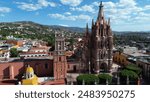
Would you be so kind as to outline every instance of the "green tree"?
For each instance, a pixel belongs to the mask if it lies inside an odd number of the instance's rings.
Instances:
[[[75,39],[73,37],[67,40],[70,42],[70,45],[73,45],[75,41]]]
[[[109,85],[112,81],[112,76],[108,74],[99,74],[98,76],[99,80],[99,84],[106,84],[106,82],[107,80]]]
[[[121,83],[124,84],[128,84],[126,83],[131,84],[137,84],[137,81],[140,75],[141,71],[141,69],[137,67],[137,66],[133,64],[130,64],[126,66],[125,67],[120,73],[122,81]]]
[[[10,57],[18,57],[19,55],[19,54],[16,48],[11,48],[10,51]]]
[[[77,78],[77,83],[78,85],[82,85],[84,81],[85,86],[86,85],[95,85],[93,84],[98,83],[98,77],[93,74],[82,74],[84,75],[79,75]]]
[[[135,78],[134,79],[138,78],[138,76],[135,72],[130,70],[125,69],[121,71],[121,75],[125,77],[129,76],[127,77],[131,78]]]
[[[130,64],[125,67],[125,68],[134,72],[138,75],[141,73],[141,69],[137,66],[133,64]]]

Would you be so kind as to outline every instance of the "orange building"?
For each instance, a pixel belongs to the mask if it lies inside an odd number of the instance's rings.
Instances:
[[[23,46],[23,40],[10,39],[9,38],[6,42],[6,43],[15,45],[21,47],[19,46]]]
[[[122,65],[126,65],[129,64],[128,59],[127,61],[128,57],[126,54],[125,54],[118,51],[119,52],[115,52],[113,55],[113,61],[117,63]]]
[[[51,83],[55,84],[54,83],[53,81],[59,82],[59,80],[64,80],[66,73],[65,71],[67,70],[65,66],[64,68],[63,66],[59,60],[58,60],[56,64],[56,60],[54,63],[54,59],[53,59],[46,57],[44,58],[36,58],[20,59],[15,59],[8,62],[6,62],[0,63],[0,84],[7,84],[12,84],[12,79],[13,80],[13,84],[17,83],[18,82],[14,80],[16,80],[21,81],[26,71],[27,66],[31,66],[33,68],[34,72],[37,76],[38,77],[48,77],[52,79],[55,79],[51,82],[43,82],[46,83]],[[61,66],[59,65],[62,65],[62,68],[60,68]],[[6,82],[4,81],[9,81],[6,83],[5,83]],[[63,83],[61,84],[66,84],[64,83]],[[9,82],[10,81],[11,79],[11,82]],[[1,82],[5,82],[3,83]]]

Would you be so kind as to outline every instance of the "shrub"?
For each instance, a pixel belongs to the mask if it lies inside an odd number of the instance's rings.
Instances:
[[[16,48],[11,48],[10,51],[10,57],[18,57],[19,55],[19,54]]]
[[[138,68],[139,67],[133,64],[130,64],[126,66],[126,69],[133,71],[138,74],[140,74],[141,70],[142,69]]]
[[[136,74],[134,71],[125,69],[121,71],[121,75],[125,77],[129,76],[129,77],[134,79],[138,78],[137,72]]]
[[[108,80],[108,84],[110,84],[112,81],[112,76],[108,74],[99,74],[98,76],[99,80],[99,84],[106,84],[107,79]]]
[[[86,85],[94,85],[96,81],[98,84],[98,77],[93,74],[82,74],[84,75],[79,75],[77,78],[77,83],[78,85],[82,85],[83,83],[83,79],[85,84]]]

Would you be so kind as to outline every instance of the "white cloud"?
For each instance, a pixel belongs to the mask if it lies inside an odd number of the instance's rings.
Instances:
[[[81,14],[82,15],[79,15],[77,19],[89,21],[91,18],[90,16]]]
[[[71,13],[70,12],[66,12],[63,14],[67,15],[71,15]]]
[[[49,2],[49,5],[52,7],[56,7],[57,6],[56,3],[52,2]]]
[[[71,10],[76,11],[81,11],[88,12],[95,13],[95,8],[94,10],[93,5],[83,5],[85,6],[77,7],[72,7]]]
[[[120,0],[118,4],[118,6],[123,7],[134,7],[136,5],[136,1],[134,0]]]
[[[40,4],[42,6],[47,7],[49,4],[49,2],[45,0],[38,0],[38,4]]]
[[[84,20],[88,21],[92,18],[90,16],[81,14],[79,15],[66,15],[55,13],[57,14],[48,14],[49,17],[58,19],[63,20],[69,20],[73,21],[80,20]]]
[[[0,7],[0,17],[5,17],[5,13],[7,13],[11,12],[11,8],[5,7]]]
[[[68,25],[64,24],[59,24],[60,26],[69,27]]]
[[[38,0],[38,4],[42,6],[46,7],[50,5],[52,7],[56,7],[56,4],[53,2],[49,2],[46,0]]]
[[[72,6],[76,6],[80,5],[83,0],[60,0],[62,4]]]
[[[111,18],[112,25],[116,27],[121,28],[121,27],[118,27],[122,25],[123,25],[122,27],[122,30],[124,25],[127,25],[126,27],[131,28],[129,27],[134,28],[133,24],[134,25],[138,25],[140,26],[142,24],[147,24],[147,22],[150,22],[150,15],[148,10],[150,10],[150,5],[146,5],[142,7],[142,5],[139,5],[137,1],[135,0],[118,0],[118,2],[109,1],[107,2],[103,2],[104,8],[104,14],[106,19],[109,18]],[[94,17],[97,17],[98,10],[99,10],[98,6],[100,5],[100,2],[96,1],[91,4],[92,6],[93,4],[93,9],[97,10],[96,11],[96,14],[95,12]],[[86,12],[88,12],[87,10]],[[81,10],[81,7],[80,8]],[[75,12],[75,9],[74,10]]]
[[[41,7],[39,4],[32,4],[21,2],[15,2],[20,5],[17,7],[23,10],[30,11],[35,11],[42,8]]]
[[[39,1],[35,4],[31,3],[20,2],[16,2],[17,5],[18,3],[18,8],[23,9],[21,10],[31,11],[35,11],[43,8],[44,7],[48,7],[48,6],[52,7],[56,7],[57,5],[53,2],[49,2],[46,0],[37,0]]]
[[[101,5],[99,4],[101,3],[96,1],[92,3],[92,5],[97,6]]]
[[[150,5],[146,5],[144,8],[144,10],[150,10]]]
[[[108,8],[115,8],[116,6],[116,4],[112,2],[108,1],[110,2],[105,2],[102,4],[106,6],[103,7]]]
[[[7,13],[11,11],[11,9],[7,7],[0,7],[0,13]]]
[[[136,1],[134,0],[120,0],[120,1],[116,3],[110,2],[105,2],[103,3],[104,5],[105,10],[104,8],[104,10],[106,14],[106,16],[111,18],[113,21],[114,22],[118,22],[115,24],[118,24],[124,22],[128,23],[133,22],[131,21],[135,18],[135,14],[136,16],[140,16],[138,14],[143,11],[143,8],[142,8],[138,6],[137,5]]]

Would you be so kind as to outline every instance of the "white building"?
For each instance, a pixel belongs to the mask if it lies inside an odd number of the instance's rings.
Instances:
[[[31,52],[26,52],[24,53],[20,53],[20,57],[29,58],[33,57],[31,58],[36,57],[45,57],[49,55],[48,53],[44,52],[37,52],[39,53]]]
[[[0,48],[0,60],[5,59],[9,59],[10,57],[10,51],[6,50],[1,50]]]

